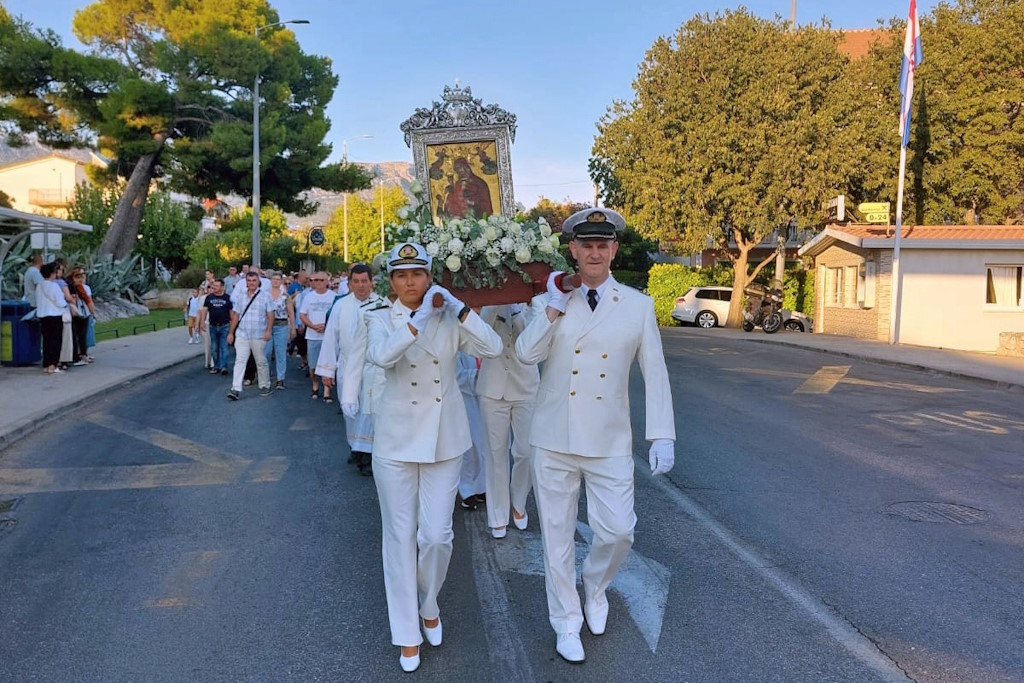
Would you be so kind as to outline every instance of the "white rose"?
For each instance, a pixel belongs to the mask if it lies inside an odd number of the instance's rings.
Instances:
[[[481,235],[473,240],[473,245],[477,250],[481,250],[485,249],[488,243],[488,239],[483,235]]]
[[[414,179],[410,184],[410,191],[414,194],[419,194],[423,190],[422,186],[418,180]]]
[[[461,254],[463,250],[464,244],[462,240],[458,238],[453,238],[455,239],[450,240],[447,245],[448,249],[451,254]]]
[[[510,253],[514,251],[514,244],[513,240],[509,237],[504,237],[498,242],[502,253]]]
[[[540,231],[541,235],[545,238],[551,236],[552,232],[550,226],[541,218],[539,223]]]
[[[537,245],[537,249],[542,253],[553,253],[554,249],[549,240],[543,240]]]
[[[516,260],[520,263],[525,263],[531,260],[531,253],[529,249],[525,247],[521,247],[515,251],[515,256]]]
[[[453,254],[448,256],[445,260],[445,264],[449,271],[456,272],[461,268],[461,260],[458,255]]]
[[[487,226],[483,231],[482,235],[487,241],[491,241],[495,240],[498,236],[497,230],[491,226]]]
[[[440,247],[437,242],[431,242],[426,245],[425,249],[428,255],[434,258],[438,254]]]
[[[410,221],[408,224],[408,229],[416,233],[420,232],[420,225],[415,221]]]
[[[522,234],[522,228],[520,224],[512,221],[508,227],[508,233],[514,236],[518,236],[518,235]]]
[[[397,216],[403,220],[408,218],[409,212],[407,208],[403,206],[403,207],[399,208],[397,212]]]
[[[538,224],[541,225],[548,225],[546,219],[542,216],[538,218]]]
[[[557,249],[560,243],[558,235],[552,235],[550,236],[549,240],[553,248]]]
[[[447,244],[453,238],[452,234],[446,229],[439,231],[438,236],[438,241]],[[447,228],[447,226],[444,227]]]
[[[486,254],[486,259],[489,265],[493,267],[497,267],[501,263],[501,259],[500,255],[496,252],[492,250],[488,250]]]

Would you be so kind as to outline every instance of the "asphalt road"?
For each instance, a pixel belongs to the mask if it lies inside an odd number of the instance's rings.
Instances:
[[[638,525],[634,552],[613,587],[608,632],[599,638],[583,632],[588,662],[574,667],[558,659],[546,613],[534,506],[529,530],[492,541],[481,512],[455,511],[455,554],[441,601],[446,640],[439,650],[424,646],[422,667],[412,676],[401,674],[388,631],[380,563],[379,516],[373,484],[345,464],[344,428],[335,407],[312,402],[293,371],[289,389],[264,400],[248,390],[237,404],[225,400],[226,380],[184,366],[103,398],[15,445],[0,457],[0,517],[0,681],[325,681],[329,680],[548,681],[919,681],[1024,681],[1024,593],[1019,582],[1024,561],[1024,395],[979,384],[793,349],[701,338],[673,328],[664,332],[679,434],[676,469],[666,478],[649,477],[642,434],[642,383],[634,382]],[[583,503],[579,539],[581,549],[589,534]]]

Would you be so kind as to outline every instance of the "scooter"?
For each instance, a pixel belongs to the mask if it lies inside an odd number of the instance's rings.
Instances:
[[[782,283],[777,280],[772,280],[768,289],[757,283],[752,283],[743,290],[747,295],[747,302],[743,312],[744,318],[743,329],[748,332],[753,331],[758,325],[768,334],[773,334],[781,329],[783,321],[781,313],[783,298]]]

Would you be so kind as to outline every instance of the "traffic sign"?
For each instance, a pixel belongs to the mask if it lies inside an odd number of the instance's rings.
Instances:
[[[890,210],[890,202],[866,202],[859,204],[857,209],[859,213],[863,214],[872,213],[881,213],[883,212],[888,214]]]
[[[316,246],[322,246],[325,242],[325,236],[324,231],[320,228],[315,228],[311,230],[309,237],[310,243]]]
[[[865,214],[865,221],[870,224],[889,224],[889,215],[888,211],[883,213],[869,213]]]

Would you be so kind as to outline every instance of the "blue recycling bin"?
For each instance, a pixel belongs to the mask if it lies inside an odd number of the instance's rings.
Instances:
[[[4,365],[31,365],[41,362],[41,335],[39,322],[21,320],[34,308],[27,300],[3,300],[0,304],[0,361]]]

